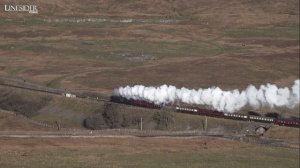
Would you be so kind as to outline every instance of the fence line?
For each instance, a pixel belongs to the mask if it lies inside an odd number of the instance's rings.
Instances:
[[[58,134],[71,135],[77,134],[92,135],[122,135],[143,136],[192,136],[209,135],[213,135],[217,136],[220,134],[216,131],[217,132],[209,131],[211,132],[207,132],[200,130],[196,130],[178,131],[158,130],[149,130],[129,129],[124,128],[120,129],[109,129],[97,130],[93,130],[74,128],[61,127],[57,132]],[[40,121],[34,120],[20,114],[15,113],[15,112],[4,110],[0,110],[0,112],[6,113],[12,115],[19,117],[33,124],[47,128],[59,129],[57,124],[51,124]]]

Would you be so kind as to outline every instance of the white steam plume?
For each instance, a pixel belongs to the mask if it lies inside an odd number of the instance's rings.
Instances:
[[[216,110],[227,112],[235,112],[248,105],[254,109],[257,109],[261,107],[284,107],[293,108],[299,104],[299,87],[300,79],[295,80],[294,85],[290,89],[286,87],[280,88],[273,84],[261,85],[258,90],[254,85],[249,85],[246,90],[240,91],[236,89],[231,91],[223,91],[218,87],[214,87],[205,89],[201,89],[201,88],[197,90],[184,88],[178,89],[174,86],[163,85],[159,87],[147,87],[140,85],[136,85],[132,87],[128,86],[119,88],[114,90],[114,95],[124,97],[128,99],[143,100],[148,102],[152,102],[156,104],[171,104],[177,102],[181,102],[189,104],[206,105]]]

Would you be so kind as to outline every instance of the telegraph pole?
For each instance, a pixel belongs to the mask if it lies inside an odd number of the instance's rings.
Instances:
[[[207,116],[205,116],[205,132],[207,129]]]
[[[56,125],[57,125],[57,129],[60,130],[61,126],[60,128],[60,123],[57,121],[55,121]]]
[[[143,121],[141,116],[140,123],[140,129],[142,132],[143,126]]]

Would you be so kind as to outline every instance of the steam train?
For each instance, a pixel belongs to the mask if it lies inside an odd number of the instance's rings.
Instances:
[[[148,108],[159,109],[163,107],[162,105],[158,105],[153,103],[151,103],[141,100],[128,99],[123,97],[117,96],[111,96],[110,101],[112,102],[124,104],[129,105],[143,107]]]
[[[234,114],[205,109],[201,109],[197,107],[187,107],[175,106],[175,108],[177,112],[186,113],[197,115],[202,115],[206,116],[223,118],[227,119],[244,120],[249,121],[253,121],[269,123],[273,123],[276,125],[294,127],[300,128],[300,120],[298,119],[285,119],[273,117],[263,117],[255,115],[248,115],[240,114],[232,113]],[[160,109],[164,107],[163,105],[159,105],[141,100],[128,99],[118,96],[111,96],[109,101],[105,98],[100,98],[96,95],[92,95],[88,94],[89,95],[81,94],[77,95],[70,93],[65,93],[65,91],[60,90],[56,89],[29,87],[27,87],[16,85],[11,84],[3,82],[0,81],[0,85],[17,88],[40,92],[50,93],[51,94],[62,95],[71,98],[78,98],[93,99],[99,101],[107,101],[124,104],[135,106],[143,107],[145,108]]]
[[[213,117],[229,119],[237,120],[252,121],[267,123],[272,123],[276,125],[300,128],[300,123],[299,119],[288,119],[269,117],[265,117],[254,115],[249,115],[233,113],[228,113],[212,110],[207,109],[203,109],[196,107],[189,107],[175,106],[176,112],[185,113],[189,114],[206,116]],[[164,107],[164,105],[160,105],[141,100],[127,99],[123,97],[116,96],[112,96],[111,98],[111,102],[119,103],[129,105],[142,107],[147,108],[160,109]]]
[[[290,119],[276,118],[257,116],[247,115],[243,114],[231,113],[225,113],[217,111],[205,109],[196,108],[192,108],[180,107],[177,106],[176,109],[177,112],[187,113],[192,114],[208,116],[213,117],[217,117],[221,118],[239,120],[252,121],[268,123],[273,123],[276,125],[284,126],[295,127],[300,128],[300,121],[296,119]]]

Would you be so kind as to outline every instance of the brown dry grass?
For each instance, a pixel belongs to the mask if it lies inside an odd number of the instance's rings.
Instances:
[[[47,128],[33,124],[25,120],[22,117],[11,114],[10,114],[3,112],[0,109],[0,131],[44,131],[49,131],[54,129]]]
[[[1,11],[0,37],[0,75],[23,79],[52,87],[64,88],[76,90],[89,90],[109,95],[115,87],[134,84],[153,85],[168,84],[193,88],[219,86],[225,89],[244,88],[251,84],[258,85],[268,83],[274,83],[284,86],[291,85],[294,79],[299,78],[299,1],[295,0],[281,1],[255,1],[223,0],[210,2],[193,0],[187,3],[179,0],[171,1],[155,1],[150,3],[146,0],[138,1],[85,1],[69,0],[59,1],[55,0],[47,1],[37,0],[33,1],[20,1],[26,3],[31,2],[37,4],[39,9],[39,15],[31,15],[23,13],[7,13]],[[139,19],[148,22],[118,23],[107,22],[99,23],[49,23],[43,20],[47,19],[84,18],[105,18],[109,20],[128,19],[128,18]],[[177,20],[180,22],[166,23],[158,22],[164,19]],[[12,3],[17,2],[3,0],[0,4]],[[144,60],[143,55],[149,56]]]
[[[1,13],[3,18],[12,18],[12,20],[3,20],[1,26],[0,52],[1,56],[0,70],[1,74],[25,79],[51,86],[78,89],[88,89],[108,93],[113,87],[129,84],[159,85],[164,83],[195,88],[216,85],[226,88],[243,88],[250,83],[258,85],[263,83],[295,78],[299,76],[298,69],[299,40],[296,36],[299,29],[298,14],[297,1],[291,0],[285,2],[277,1],[272,3],[255,1],[216,1],[208,3],[204,1],[191,1],[187,3],[180,1],[156,1],[150,3],[146,1],[128,1],[124,2],[108,1],[96,1],[82,2],[73,0],[59,1],[53,0],[51,1],[32,1],[40,7],[40,13],[33,17],[27,17],[23,20],[18,18],[19,14]],[[106,23],[98,24],[90,23],[86,24],[68,23],[53,24],[41,21],[46,15],[49,19],[72,17],[78,18],[101,17],[110,19],[135,18],[156,21],[160,19],[178,19],[183,21],[178,23],[166,24],[154,22],[146,23],[116,24]],[[143,53],[154,57],[160,60],[139,62],[129,61],[117,55],[127,53],[139,56]],[[95,45],[84,45],[85,41],[91,41]],[[9,3],[3,0],[2,4]],[[76,16],[71,13],[76,11]],[[49,11],[55,11],[52,15]],[[188,61],[193,57],[194,61]],[[148,67],[149,64],[154,66]]]
[[[204,138],[206,137],[192,139],[160,138],[139,138],[135,137],[127,138],[129,137],[120,138],[117,137],[113,138],[82,138],[78,139],[70,138],[41,139],[37,138],[31,139],[26,139],[20,144],[20,139],[6,138],[1,138],[0,141],[2,150],[6,148],[9,149],[13,148],[16,149],[20,149],[36,147],[46,148],[57,147],[61,148],[62,147],[73,149],[80,148],[85,148],[110,149],[116,149],[125,150],[129,152],[153,152],[157,151],[176,152],[199,151],[205,149],[224,149],[249,148],[252,146],[248,144],[239,143],[235,146],[236,142],[227,140],[222,140],[211,138]]]
[[[295,143],[299,143],[300,135],[299,128],[293,128],[277,126],[274,126],[270,128],[265,135],[267,137],[273,139],[282,139],[282,140],[291,142]]]
[[[282,80],[287,78],[289,85],[293,84],[293,80],[297,78],[299,66],[298,67],[299,59],[296,53],[291,54],[266,55],[254,56],[232,56],[224,58],[216,57],[210,58],[206,58],[190,61],[189,60],[164,64],[157,63],[158,65],[150,67],[146,66],[144,67],[132,68],[128,70],[110,70],[82,75],[74,76],[74,80],[76,84],[81,84],[86,85],[92,88],[101,87],[106,88],[111,90],[119,86],[141,84],[148,86],[156,86],[164,84],[171,84],[180,87],[187,87],[194,88],[216,86],[221,86],[225,89],[245,88],[250,84],[258,85],[267,83],[271,81],[276,83],[277,80]],[[270,63],[270,58],[275,59]],[[287,76],[284,79],[283,76]]]
[[[39,15],[23,13],[11,13],[0,11],[0,75],[23,79],[48,86],[78,90],[90,90],[110,95],[114,87],[137,84],[154,85],[169,84],[194,88],[215,86],[219,86],[225,89],[244,88],[249,84],[259,85],[270,82],[283,86],[290,85],[299,75],[299,0],[268,0],[264,1],[254,0],[227,0],[209,1],[201,0],[181,1],[157,0],[153,1],[143,0],[120,1],[114,0],[89,1],[69,0],[34,0],[30,1],[2,0],[0,5],[16,3],[32,3],[38,5]],[[0,167],[100,167],[167,167],[299,167],[298,151],[278,148],[274,149],[217,140],[186,140],[135,138],[131,139],[62,139],[56,140],[34,139],[1,139]],[[106,22],[102,23],[49,23],[44,21],[45,18],[50,19],[78,18],[137,19],[148,21],[148,23],[133,23],[127,24]],[[39,129],[23,121],[15,122],[15,118],[0,116],[1,130],[32,130]],[[298,139],[294,131],[288,132],[274,128],[266,135],[273,138],[286,136],[292,139]],[[66,110],[60,115],[59,108],[52,107],[53,112],[40,118],[54,121],[71,114]],[[72,109],[69,102],[63,102],[60,105],[76,112],[76,118],[89,106],[80,104]],[[179,20],[179,23],[158,23],[162,19]],[[131,57],[140,59],[144,54],[151,59],[137,61]],[[74,121],[65,120],[69,125],[74,125]],[[272,134],[280,131],[280,135]]]
[[[284,166],[295,167],[299,167],[299,162],[297,158],[299,154],[297,150],[278,148],[270,148],[245,144],[231,141],[207,138],[185,139],[155,138],[107,138],[85,139],[72,139],[68,138],[56,139],[21,139],[1,138],[0,141],[1,144],[0,165],[7,167],[41,167],[100,167],[165,167],[245,167],[249,168],[254,167],[273,167],[275,168]],[[12,161],[15,158],[20,159]]]

